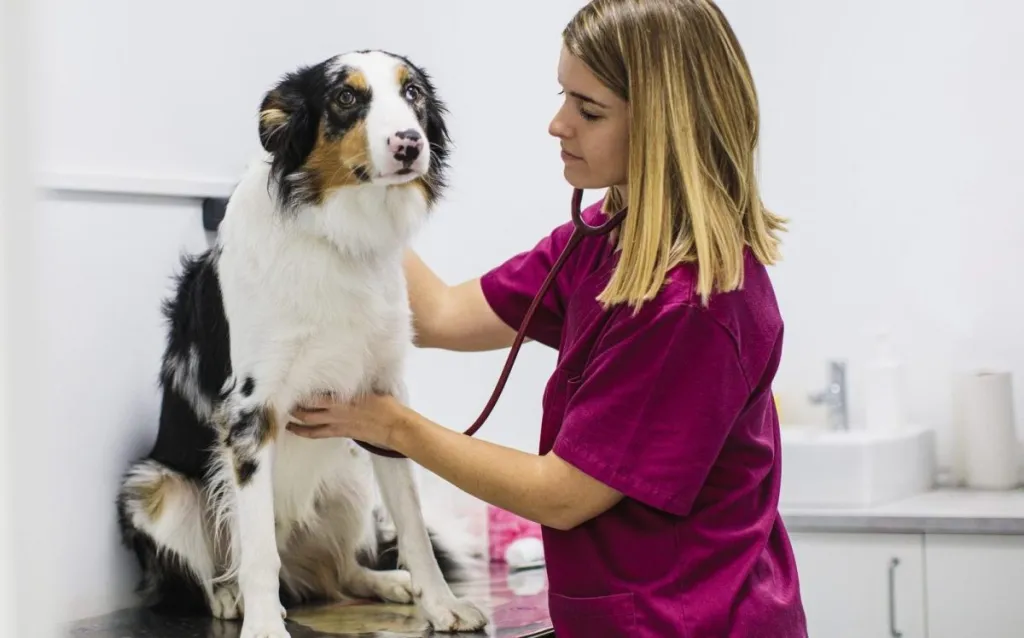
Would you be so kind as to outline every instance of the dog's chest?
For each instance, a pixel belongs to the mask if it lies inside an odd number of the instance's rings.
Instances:
[[[325,315],[310,323],[305,338],[296,343],[287,385],[300,392],[304,390],[330,390],[341,397],[356,392],[369,390],[372,386],[390,382],[392,376],[398,373],[409,340],[408,317],[401,300],[386,301],[370,295],[359,299],[353,295],[351,304],[336,304],[334,313],[329,316]]]
[[[329,391],[343,397],[382,385],[389,387],[401,373],[401,365],[411,340],[410,310],[400,262],[372,265],[345,262],[332,255],[309,249],[303,252],[291,249],[288,254],[297,256],[241,276],[250,294],[238,294],[231,316],[233,358],[259,378],[271,381],[276,399],[291,402],[313,392]]]

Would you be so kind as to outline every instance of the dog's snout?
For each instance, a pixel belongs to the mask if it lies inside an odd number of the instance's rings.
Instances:
[[[388,148],[396,160],[400,161],[407,166],[416,160],[422,150],[424,145],[423,136],[417,131],[413,129],[408,129],[394,133],[388,139]]]

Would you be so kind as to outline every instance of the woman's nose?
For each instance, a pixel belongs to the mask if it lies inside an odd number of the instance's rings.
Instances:
[[[562,139],[569,137],[570,133],[569,127],[565,125],[560,117],[561,113],[559,112],[551,121],[548,128],[549,134],[555,137]]]

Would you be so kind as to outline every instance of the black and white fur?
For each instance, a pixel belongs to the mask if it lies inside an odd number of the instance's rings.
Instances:
[[[347,439],[304,439],[284,429],[294,407],[319,393],[330,393],[343,401],[363,393],[388,392],[406,401],[403,366],[411,340],[411,319],[402,267],[403,251],[442,191],[449,144],[442,105],[428,76],[404,57],[378,51],[344,54],[287,75],[263,99],[258,130],[265,154],[250,165],[231,197],[213,249],[184,259],[175,294],[167,300],[168,338],[160,378],[163,394],[158,436],[151,452],[126,472],[117,499],[122,537],[140,560],[147,603],[168,609],[195,609],[223,618],[242,618],[242,638],[286,638],[285,608],[302,602],[351,596],[417,604],[436,631],[477,631],[487,623],[479,608],[455,597],[447,584],[466,560],[426,527],[410,461],[372,456]],[[383,564],[381,539],[386,540],[389,514],[402,571]],[[385,507],[375,506],[376,487]]]

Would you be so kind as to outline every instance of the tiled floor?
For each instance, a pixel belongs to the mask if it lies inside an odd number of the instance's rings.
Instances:
[[[505,568],[494,566],[489,573],[474,581],[453,585],[456,594],[474,600],[487,611],[492,623],[483,631],[452,636],[504,638],[530,638],[553,635],[548,615],[546,577],[543,568],[509,574]],[[287,626],[292,638],[417,638],[433,635],[422,617],[410,606],[361,603],[289,610]],[[157,616],[143,610],[127,610],[74,624],[68,632],[70,638],[240,638],[241,623],[237,621],[220,621],[210,618],[171,619]]]

